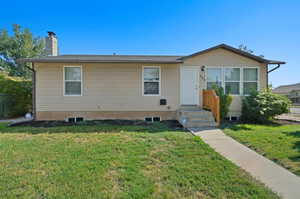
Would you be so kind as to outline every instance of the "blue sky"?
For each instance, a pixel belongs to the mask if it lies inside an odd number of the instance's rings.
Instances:
[[[12,1],[1,2],[0,23],[0,28],[11,29],[11,25],[15,23],[28,28],[36,35],[45,37],[47,29],[57,33],[59,40],[60,54],[139,54],[186,55],[221,43],[225,43],[236,47],[240,44],[245,44],[257,54],[263,54],[266,58],[282,60],[288,63],[270,75],[270,82],[275,86],[292,83],[300,82],[300,0],[245,0],[241,1],[235,0],[155,0],[145,1],[141,0],[111,1],[58,1],[54,0],[40,1]]]

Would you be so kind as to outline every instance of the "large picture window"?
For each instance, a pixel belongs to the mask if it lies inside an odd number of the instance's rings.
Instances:
[[[207,85],[207,89],[211,89],[215,86],[212,85],[222,86],[224,89],[226,93],[233,95],[249,95],[253,90],[257,91],[259,88],[259,72],[258,68],[254,67],[209,67],[205,70],[207,70],[207,79],[206,77]]]
[[[160,95],[160,67],[156,66],[146,66],[148,67],[143,67],[143,94],[146,95]]]
[[[64,69],[64,95],[67,96],[81,96],[82,94],[82,68],[79,66],[65,66]]]

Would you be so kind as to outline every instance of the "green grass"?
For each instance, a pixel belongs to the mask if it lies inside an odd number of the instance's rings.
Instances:
[[[224,132],[235,139],[253,149],[259,153],[290,170],[292,172],[300,176],[300,125],[260,125],[240,124],[235,125],[224,126]]]
[[[42,128],[20,127],[7,127],[0,123],[0,198],[90,198],[234,198],[278,198],[275,194],[256,181],[239,168],[219,155],[197,137],[185,132],[173,131],[165,126],[158,124],[151,126],[115,126],[107,125]]]

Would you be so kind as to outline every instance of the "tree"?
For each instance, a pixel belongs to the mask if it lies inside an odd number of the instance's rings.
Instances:
[[[32,111],[32,86],[31,81],[20,77],[13,77],[9,76],[4,72],[0,72],[0,93],[5,94],[6,94],[10,97],[8,97],[9,101],[6,105],[7,111],[8,109],[7,117],[15,117],[23,115],[28,112]]]
[[[21,58],[30,58],[37,57],[43,55],[44,49],[44,40],[39,37],[34,37],[28,28],[22,29],[20,25],[14,24],[13,27],[13,35],[11,36],[9,35],[7,30],[4,29],[0,31],[0,66],[3,67],[6,72],[11,76],[17,76],[22,77],[28,79],[31,77],[31,71],[25,66],[30,67],[30,65],[24,65],[27,63],[17,63],[17,60]]]
[[[253,54],[254,54],[254,51],[250,49],[245,45],[244,44],[240,44],[238,47],[239,49],[248,53]],[[265,55],[260,55],[258,56],[263,58],[264,56]]]
[[[237,47],[241,50],[242,50],[251,54],[253,54],[254,51],[250,49],[245,45],[243,44],[241,44]]]

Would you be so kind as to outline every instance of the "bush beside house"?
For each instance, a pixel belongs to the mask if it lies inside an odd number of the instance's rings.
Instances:
[[[229,109],[233,99],[232,96],[225,92],[223,87],[219,87],[215,85],[213,87],[218,97],[219,95],[220,101],[220,115],[221,121],[224,121],[226,118],[229,112]]]
[[[9,99],[8,108],[9,111],[7,115],[9,117],[13,117],[23,115],[28,112],[31,111],[32,107],[32,84],[30,80],[28,80],[18,77],[12,77],[8,76],[6,72],[0,72],[0,93],[8,95]]]
[[[241,119],[243,122],[254,123],[266,123],[270,121],[277,115],[283,114],[284,113],[288,113],[291,105],[291,102],[287,97],[272,93],[271,89],[267,89],[267,90],[259,92],[254,92],[247,96],[243,99],[242,108],[242,114]]]

